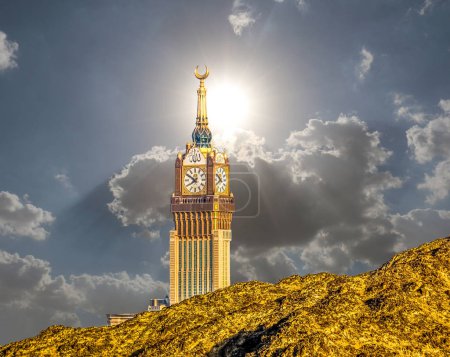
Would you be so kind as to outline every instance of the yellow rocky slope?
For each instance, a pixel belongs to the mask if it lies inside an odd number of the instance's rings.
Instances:
[[[0,356],[20,356],[24,355],[47,356],[250,356],[439,356],[450,355],[450,236],[423,245],[397,255],[377,270],[352,277],[325,273],[303,276],[293,276],[274,284],[255,282],[242,283],[202,296],[197,296],[159,312],[144,312],[135,318],[115,327],[75,328],[52,326],[34,337],[0,347]]]

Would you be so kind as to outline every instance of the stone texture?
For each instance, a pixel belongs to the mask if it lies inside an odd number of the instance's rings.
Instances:
[[[109,356],[257,356],[445,356],[450,350],[450,238],[446,237],[396,255],[377,270],[352,277],[325,273],[303,276],[292,276],[274,284],[255,282],[241,283],[201,296],[197,296],[155,313],[144,312],[136,317],[115,327],[73,328],[53,325],[35,337],[0,347],[0,356],[44,355]]]

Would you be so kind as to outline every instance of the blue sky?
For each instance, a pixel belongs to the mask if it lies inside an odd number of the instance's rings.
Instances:
[[[213,138],[231,154],[236,179],[249,178],[253,196],[247,218],[236,215],[233,226],[232,281],[255,279],[274,281],[288,275],[324,271],[353,274],[376,267],[398,251],[450,233],[450,2],[441,0],[383,1],[242,0],[238,1],[0,1],[0,313],[14,322],[0,324],[1,343],[30,336],[54,322],[77,326],[104,324],[104,313],[145,310],[148,298],[164,296],[168,286],[167,249],[171,225],[168,205],[176,153],[189,139],[195,122],[197,81],[192,74],[195,65],[207,64],[211,73],[206,82],[209,96],[224,101],[228,117],[215,121],[210,107]],[[238,89],[249,105],[245,117],[236,104],[217,94],[226,82]],[[235,196],[244,203],[247,194],[235,179]]]

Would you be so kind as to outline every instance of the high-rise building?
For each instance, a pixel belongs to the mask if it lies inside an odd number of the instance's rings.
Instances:
[[[198,96],[196,125],[192,134],[192,142],[187,143],[185,153],[179,152],[175,164],[175,188],[171,198],[171,210],[174,221],[174,229],[170,231],[170,303],[174,304],[192,296],[209,292],[228,286],[230,282],[230,251],[232,214],[234,210],[234,199],[229,186],[230,178],[229,162],[226,153],[212,146],[211,142],[212,136],[208,124],[205,81],[209,74],[208,67],[204,74],[200,74],[197,67],[194,73],[196,78],[200,80],[200,85],[197,91]]]

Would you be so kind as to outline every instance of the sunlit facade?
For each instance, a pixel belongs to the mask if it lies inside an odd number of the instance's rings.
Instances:
[[[192,134],[192,142],[187,144],[185,152],[178,153],[175,165],[175,189],[171,199],[171,210],[174,221],[174,229],[170,231],[170,303],[174,304],[192,296],[209,292],[228,286],[230,282],[230,251],[232,214],[234,210],[234,199],[229,186],[229,162],[226,154],[211,145],[212,136],[208,124],[206,101],[206,89],[203,83],[209,73],[207,68],[205,74],[199,74],[196,68],[195,75],[200,81],[200,86],[197,91],[198,99],[196,125]]]

